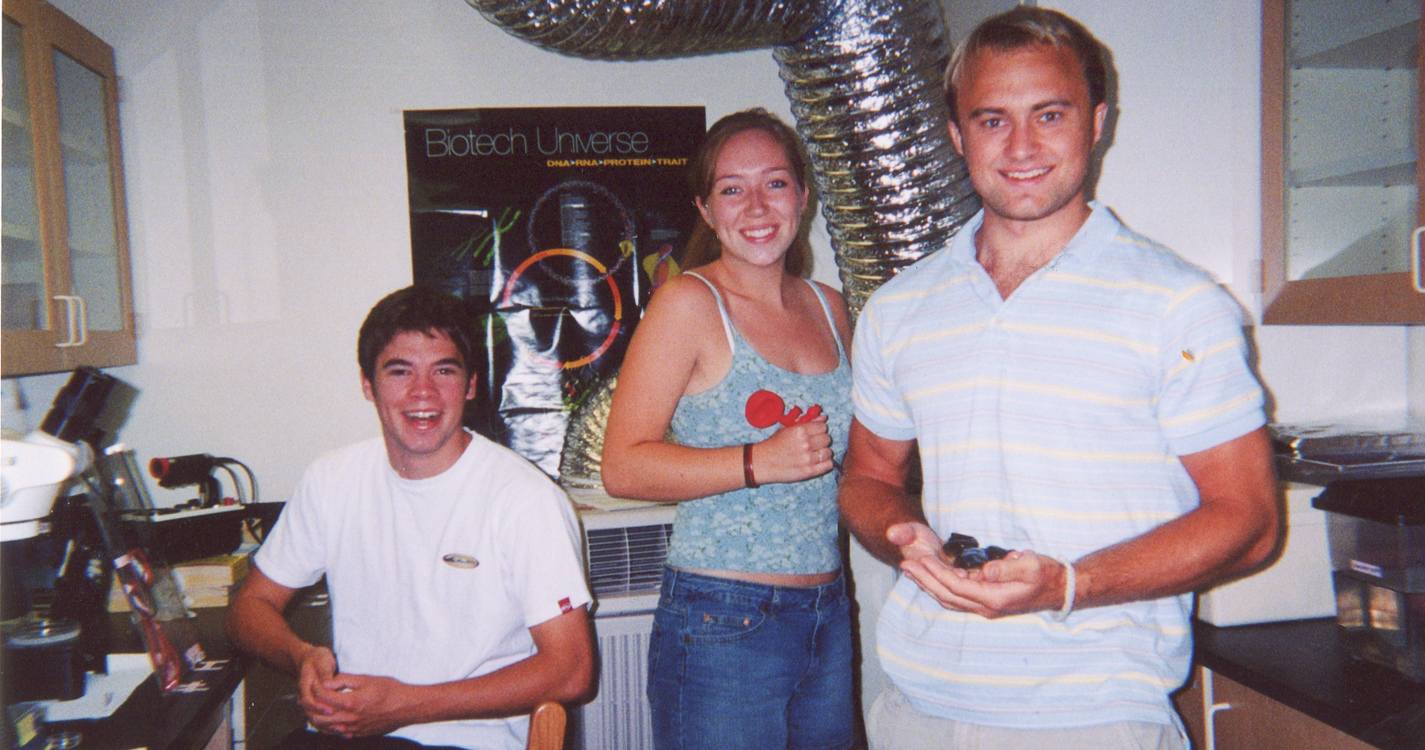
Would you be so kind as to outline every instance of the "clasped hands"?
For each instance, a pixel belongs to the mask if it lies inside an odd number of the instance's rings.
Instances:
[[[299,676],[299,702],[310,724],[320,732],[347,737],[382,735],[413,722],[402,718],[403,697],[412,686],[389,677],[338,673],[336,657],[328,648],[314,647],[302,661]]]
[[[762,484],[777,482],[797,482],[827,474],[834,467],[833,454],[826,416],[822,414],[811,419],[782,427],[770,437],[754,445],[755,475]]]
[[[1040,611],[1057,611],[1064,603],[1066,567],[1053,558],[1027,550],[1012,550],[1001,559],[988,561],[976,569],[958,568],[942,549],[942,541],[933,529],[922,523],[908,522],[891,525],[887,531],[887,540],[898,547],[902,555],[901,570],[946,609],[962,611],[990,618]]]

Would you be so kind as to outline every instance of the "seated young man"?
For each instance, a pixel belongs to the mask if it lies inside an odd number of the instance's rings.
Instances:
[[[320,456],[308,469],[255,558],[256,566],[231,605],[226,628],[235,644],[298,678],[300,702],[311,728],[288,737],[287,748],[396,748],[405,747],[524,748],[529,711],[541,701],[577,701],[593,686],[594,652],[576,517],[568,497],[540,471],[513,452],[461,427],[464,405],[476,393],[468,315],[455,297],[430,288],[408,287],[386,297],[374,307],[361,327],[358,345],[362,390],[376,408],[382,435]],[[325,575],[331,597],[334,648],[328,649],[300,640],[281,615],[295,592]]]

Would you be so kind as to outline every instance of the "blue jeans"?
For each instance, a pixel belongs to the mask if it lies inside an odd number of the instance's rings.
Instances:
[[[696,574],[666,567],[650,640],[648,690],[656,750],[749,749],[843,750],[852,746],[855,736],[850,609],[843,576],[828,584],[806,588],[774,586]]]

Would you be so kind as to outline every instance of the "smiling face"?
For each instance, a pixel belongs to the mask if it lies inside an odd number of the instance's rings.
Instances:
[[[450,467],[459,459],[471,438],[461,427],[465,402],[475,396],[475,376],[469,373],[457,347],[445,333],[437,331],[425,332],[406,331],[396,334],[376,358],[374,382],[362,376],[362,387],[366,398],[375,404],[390,462],[399,475],[408,479],[421,479],[436,476]]]
[[[696,204],[705,221],[715,232],[722,246],[723,260],[762,266],[781,263],[788,248],[796,237],[808,196],[807,188],[799,183],[791,161],[779,142],[762,129],[749,129],[730,137],[716,158],[712,187],[708,195],[697,199]]]
[[[1008,51],[982,50],[967,58],[957,94],[958,121],[949,127],[956,148],[965,158],[972,183],[986,208],[986,221],[1034,222],[1047,219],[1072,218],[1082,221],[1088,211],[1083,192],[1091,152],[1099,137],[1107,109],[1105,104],[1092,105],[1085,76],[1075,55],[1065,47],[1036,45]]]

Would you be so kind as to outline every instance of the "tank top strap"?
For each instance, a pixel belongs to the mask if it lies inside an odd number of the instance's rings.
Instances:
[[[810,279],[802,279],[809,285],[816,295],[819,300],[831,331],[836,342],[839,355],[845,360],[846,354],[843,347],[843,343],[837,329],[834,317],[828,301],[824,293],[816,282]]]
[[[698,279],[708,286],[714,296],[731,351],[736,353],[736,347],[733,329],[728,312],[718,289],[709,280],[693,271],[684,271],[684,273]],[[823,299],[823,305],[827,304]]]

